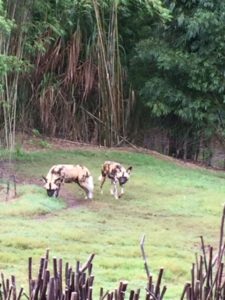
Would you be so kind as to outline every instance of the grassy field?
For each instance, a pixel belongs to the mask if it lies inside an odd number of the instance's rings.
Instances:
[[[225,193],[224,173],[178,165],[172,161],[162,160],[148,154],[121,151],[80,149],[74,150],[58,150],[48,149],[44,151],[28,153],[20,152],[13,167],[19,176],[37,180],[46,174],[51,165],[56,163],[78,163],[86,165],[92,172],[95,182],[95,195],[93,201],[86,200],[80,201],[78,206],[66,208],[66,203],[63,198],[54,199],[47,197],[46,193],[42,187],[34,184],[23,184],[18,187],[19,198],[6,202],[0,200],[0,270],[7,276],[12,274],[16,275],[18,284],[26,286],[27,278],[27,260],[31,255],[38,266],[40,257],[45,254],[45,250],[49,247],[51,257],[55,256],[75,265],[76,260],[84,262],[91,252],[97,254],[94,260],[95,288],[94,293],[97,297],[100,287],[111,290],[117,287],[119,281],[123,279],[129,281],[129,289],[145,288],[146,278],[139,244],[142,236],[146,235],[145,249],[151,271],[156,278],[160,266],[165,269],[163,283],[168,286],[165,299],[179,299],[185,282],[189,281],[191,265],[195,260],[195,253],[200,251],[200,235],[204,236],[206,243],[218,247],[219,229]],[[100,195],[98,179],[102,163],[107,159],[119,161],[126,166],[133,165],[133,172],[122,199],[116,200],[109,194],[110,185],[108,181],[104,187],[104,194]],[[62,188],[73,192],[75,197],[79,198],[83,197],[83,193],[77,185],[66,185]]]

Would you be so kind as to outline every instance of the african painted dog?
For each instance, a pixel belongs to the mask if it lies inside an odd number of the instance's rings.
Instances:
[[[100,186],[101,192],[102,194],[102,188],[106,178],[110,179],[113,186],[111,189],[111,193],[117,200],[119,196],[120,198],[124,192],[124,188],[123,188],[126,182],[128,181],[132,168],[131,166],[127,169],[119,163],[111,161],[105,161],[105,162],[102,167],[101,174],[99,178],[100,182],[101,180]],[[121,191],[119,195],[118,193],[118,184],[121,188]]]
[[[46,177],[42,176],[44,180],[45,184],[44,187],[47,191],[47,195],[50,197],[54,196],[57,197],[59,193],[61,186],[61,184],[66,183],[72,183],[72,182],[76,183],[84,190],[86,194],[86,198],[91,199],[93,198],[93,191],[94,189],[93,178],[90,173],[90,172],[86,167],[78,165],[74,165],[66,164],[64,165],[55,165],[51,167]]]

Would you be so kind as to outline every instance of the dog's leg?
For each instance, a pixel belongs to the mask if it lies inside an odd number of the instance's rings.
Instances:
[[[59,188],[55,190],[54,196],[57,197],[59,196],[60,186],[59,187]]]
[[[80,181],[82,182],[77,181],[77,184],[84,190],[86,194],[85,199],[93,199],[93,194],[94,188],[93,177],[91,176],[85,178],[85,181]]]
[[[114,195],[115,189],[115,183],[112,179],[111,181],[111,185],[110,194],[113,195]]]
[[[120,196],[121,197],[124,193],[124,189],[125,188],[121,187]]]
[[[103,190],[102,189],[106,179],[106,176],[101,175],[99,178],[100,182],[100,188],[101,194],[103,194]]]
[[[114,195],[115,199],[118,199],[118,195],[117,182],[116,181],[112,181],[113,187],[111,190],[111,194]]]

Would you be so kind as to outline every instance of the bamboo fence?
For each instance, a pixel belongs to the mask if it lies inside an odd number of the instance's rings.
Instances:
[[[52,273],[50,273],[49,262],[49,252],[47,249],[45,257],[40,258],[39,270],[35,279],[33,276],[33,264],[31,256],[28,260],[28,280],[29,290],[27,294],[23,288],[17,289],[15,276],[13,276],[9,279],[5,279],[4,275],[1,273],[0,294],[0,300],[20,300],[22,297],[31,300],[93,300],[93,289],[94,277],[92,273],[92,261],[95,254],[91,254],[85,264],[82,265],[78,260],[76,264],[75,271],[67,262],[63,271],[63,263],[62,259],[53,258]],[[99,295],[99,300],[124,300],[127,293],[129,293],[129,300],[138,300],[140,297],[140,289],[127,291],[128,282],[122,280],[114,291],[105,291],[101,287]],[[145,299],[147,300],[162,299],[160,295],[160,284],[163,271],[161,269],[159,275],[155,288],[152,280],[152,276],[149,276]]]
[[[15,175],[11,175],[5,178],[4,177],[1,173],[0,175],[0,189],[1,193],[0,194],[0,201],[7,201],[9,200],[17,197],[17,184]]]
[[[202,236],[200,237],[201,241],[201,249],[202,253],[199,255],[196,254],[196,262],[192,264],[191,273],[191,281],[185,284],[182,295],[181,296],[181,300],[185,299],[188,300],[225,300],[225,283],[224,260],[224,252],[225,248],[224,239],[224,231],[225,211],[225,207],[224,207],[221,221],[219,243],[217,252],[212,246],[205,246],[204,240]]]
[[[94,276],[92,272],[94,254],[91,254],[83,266],[78,260],[74,269],[66,262],[64,269],[62,259],[53,258],[52,263],[52,269],[49,265],[49,250],[47,250],[45,256],[41,258],[37,276],[33,278],[33,262],[31,256],[28,260],[28,293],[25,292],[23,288],[17,289],[15,276],[5,279],[4,274],[1,274],[0,285],[0,300],[19,300],[22,298],[30,300],[93,300],[93,292]],[[196,262],[192,264],[191,273],[191,280],[185,284],[180,300],[225,300],[225,291],[224,254],[225,250],[224,237],[225,207],[224,207],[221,221],[219,243],[217,252],[212,246],[206,246],[203,237],[200,237],[202,254],[196,256]],[[141,251],[144,262],[147,282],[144,296],[145,300],[163,300],[168,287],[162,285],[162,280],[164,269],[160,268],[155,284],[152,277],[144,249],[145,235],[140,242]],[[124,300],[126,298],[130,300],[139,300],[141,296],[140,289],[127,291],[128,283],[125,281],[121,281],[116,289],[111,292],[100,289],[99,300]]]

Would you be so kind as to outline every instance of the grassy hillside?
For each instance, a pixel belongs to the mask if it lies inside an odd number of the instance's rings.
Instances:
[[[97,253],[94,261],[95,287],[94,293],[97,295],[101,286],[107,289],[114,289],[122,278],[128,280],[130,288],[136,289],[145,287],[146,278],[139,244],[142,234],[146,235],[145,249],[150,267],[153,274],[157,274],[160,267],[165,267],[164,282],[168,288],[165,299],[179,299],[185,282],[189,280],[191,264],[195,259],[195,253],[200,251],[200,241],[199,236],[203,235],[207,243],[217,246],[218,242],[220,218],[224,201],[225,191],[224,176],[222,172],[209,171],[197,168],[190,168],[176,164],[171,161],[161,160],[147,154],[106,150],[72,150],[66,151],[49,149],[44,151],[28,153],[21,152],[12,166],[20,178],[24,178],[24,182],[29,181],[39,182],[41,175],[45,175],[52,164],[59,163],[78,163],[86,165],[92,172],[96,184],[94,201],[85,200],[79,201],[79,205],[68,208],[63,198],[56,199],[48,198],[43,188],[34,184],[23,184],[19,186],[18,191],[19,196],[16,200],[5,202],[0,200],[0,270],[7,275],[16,274],[18,284],[25,285],[27,278],[27,260],[30,255],[39,263],[39,258],[44,255],[45,249],[50,248],[51,256],[61,257],[66,262],[75,263],[76,259],[84,262],[90,253]],[[118,161],[127,166],[133,165],[133,171],[130,181],[126,184],[125,194],[121,199],[115,200],[109,193],[110,185],[108,181],[104,187],[104,194],[100,195],[97,178],[100,174],[100,168],[103,162],[108,159]],[[72,185],[64,185],[63,189],[73,194],[77,198],[82,198],[84,194],[78,186]]]

